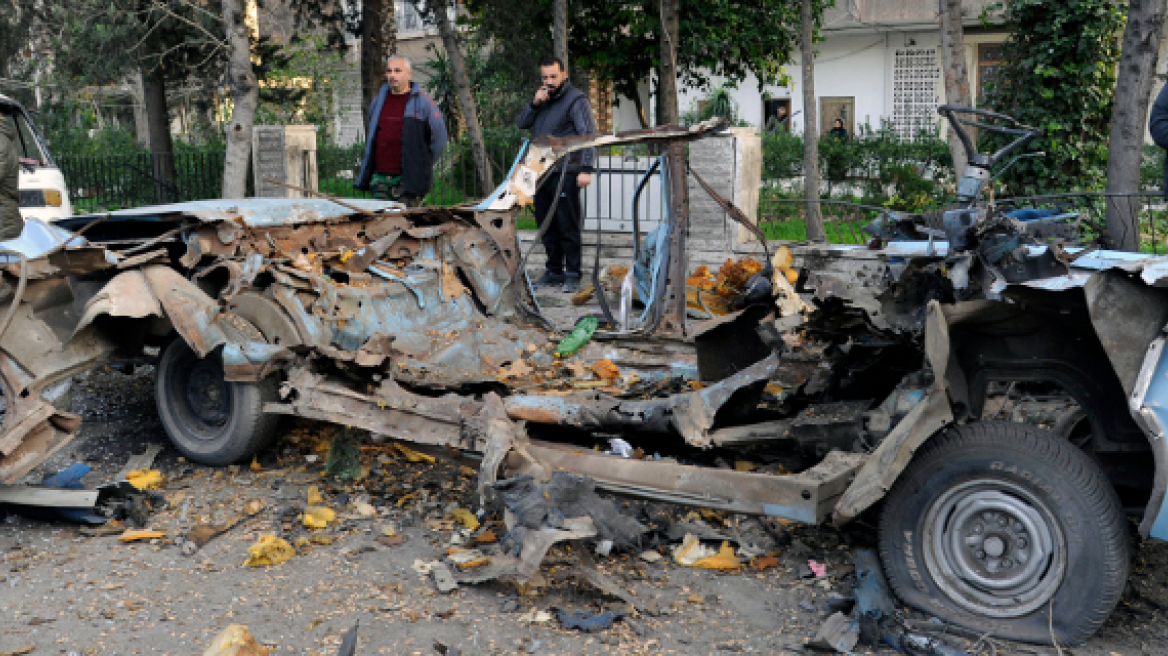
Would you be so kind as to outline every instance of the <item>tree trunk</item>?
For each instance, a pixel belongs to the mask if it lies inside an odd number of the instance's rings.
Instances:
[[[140,71],[136,71],[130,77],[134,104],[133,109],[136,139],[139,143],[149,148],[150,144],[149,124],[145,107],[145,98],[143,77]]]
[[[382,85],[386,84],[385,75],[386,57],[390,54],[386,52],[384,21],[386,4],[390,7],[389,11],[393,12],[394,0],[362,0],[361,21],[361,70],[362,92],[362,116],[367,116],[370,108]]]
[[[171,202],[177,199],[176,174],[165,86],[165,79],[159,66],[149,70],[142,70],[145,109],[146,109],[155,193],[155,201],[160,204]]]
[[[966,65],[961,8],[961,0],[939,0],[939,15],[941,27],[941,45],[944,73],[946,104],[964,106],[972,106],[969,80]],[[966,153],[959,138],[951,126],[947,126],[947,137],[957,180],[964,174],[967,163]]]
[[[818,139],[817,114],[817,101],[814,88],[814,56],[812,0],[802,0],[801,31],[801,55],[803,87],[804,121],[804,158],[803,165],[805,177],[806,215],[807,238],[812,241],[826,241],[826,238],[819,200]]]
[[[493,175],[486,151],[485,144],[467,68],[448,15],[445,1],[427,0],[442,39],[454,80],[461,113],[465,121],[477,173],[484,195],[491,193],[494,189]]]
[[[559,58],[566,68],[569,62],[568,53],[567,19],[568,9],[568,0],[554,0],[553,41],[553,52],[555,57]]]
[[[660,20],[662,24],[660,43],[660,62],[658,70],[657,97],[656,112],[658,125],[678,124],[679,120],[679,103],[677,87],[677,46],[679,35],[679,0],[660,0]]]
[[[1165,0],[1131,0],[1118,69],[1109,141],[1109,154],[1106,192],[1121,193],[1138,191],[1145,129],[1152,84],[1156,68],[1165,16]],[[1106,220],[1107,238],[1113,249],[1137,252],[1140,247],[1139,201],[1134,198],[1110,198],[1107,203]]]
[[[381,71],[384,71],[389,56],[398,53],[398,49],[396,15],[396,2],[393,0],[383,0],[382,5],[381,34],[381,44],[383,55],[381,63]],[[384,76],[380,79],[384,80]]]
[[[233,113],[227,129],[223,180],[221,192],[221,198],[245,198],[246,192],[248,165],[251,153],[253,125],[259,97],[258,82],[251,65],[249,28],[246,23],[242,0],[222,0],[222,9],[228,47],[228,58],[226,70],[227,81],[233,101]]]

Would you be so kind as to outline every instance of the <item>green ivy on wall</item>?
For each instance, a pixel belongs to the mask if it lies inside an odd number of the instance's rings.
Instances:
[[[1007,0],[990,7],[988,11],[1001,11],[1010,35],[1003,46],[1004,63],[979,105],[1011,116],[1025,124],[1045,130],[1045,135],[1031,142],[1028,150],[1046,152],[1045,157],[1021,160],[1001,179],[1008,195],[1026,195],[1077,190],[1101,190],[1105,184],[1109,127],[1126,3],[1116,0]],[[1005,136],[983,134],[980,151],[991,152],[1006,144]]]

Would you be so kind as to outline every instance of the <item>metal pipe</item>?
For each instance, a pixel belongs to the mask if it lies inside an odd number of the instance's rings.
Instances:
[[[542,238],[548,230],[557,210],[567,171],[566,162],[561,168],[558,184],[553,202],[545,214],[543,224],[539,225],[535,238],[521,259],[518,271],[523,276],[524,286],[529,292],[535,308],[528,307],[524,302],[520,293],[520,286],[517,285],[513,287],[517,304],[524,311],[537,318],[550,330],[556,330],[555,325],[542,314],[528,275],[526,268],[527,261],[536,244],[541,242]]]
[[[21,252],[13,250],[0,250],[0,255],[11,255],[17,257],[20,261],[20,268],[19,281],[11,304],[0,326],[0,342],[2,340],[14,318],[17,309],[22,300],[27,286],[28,274],[28,265],[26,256]]]
[[[634,243],[634,255],[640,252],[640,232],[639,209],[639,201],[642,193],[652,176],[660,166],[661,160],[660,155],[642,177],[635,189],[632,205],[632,212]]]

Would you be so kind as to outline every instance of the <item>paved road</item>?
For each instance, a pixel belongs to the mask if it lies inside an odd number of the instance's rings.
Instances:
[[[155,463],[166,474],[165,505],[149,522],[168,536],[157,543],[118,543],[114,537],[84,537],[76,526],[14,517],[0,524],[0,654],[34,646],[33,654],[198,654],[227,624],[242,623],[275,654],[334,654],[345,630],[360,622],[358,654],[434,654],[436,641],[470,653],[799,653],[825,617],[831,597],[850,594],[852,548],[872,543],[871,531],[859,525],[846,532],[736,519],[743,538],[775,554],[778,566],[731,575],[643,561],[636,552],[620,552],[596,562],[613,581],[662,613],[632,617],[596,634],[566,630],[542,615],[558,607],[592,612],[626,606],[563,574],[578,558],[568,549],[555,549],[545,563],[543,584],[522,591],[501,582],[465,587],[445,596],[411,566],[439,558],[457,533],[445,519],[449,509],[473,505],[473,479],[454,462],[409,463],[380,446],[365,452],[372,471],[363,485],[342,485],[321,478],[318,445],[329,438],[327,426],[290,424],[278,447],[258,458],[258,469],[215,470],[185,463],[168,446]],[[111,478],[132,454],[166,440],[154,411],[152,371],[148,368],[130,376],[102,369],[80,378],[74,405],[87,422],[77,441],[28,477],[32,480],[80,460],[94,467],[84,483],[94,486]],[[1095,639],[1066,653],[1104,656],[1168,652],[1168,548],[1150,543],[1137,551],[1131,583],[1120,607]],[[168,541],[196,522],[224,522],[250,500],[261,499],[266,507],[189,558]],[[310,539],[287,564],[257,569],[242,567],[249,545],[268,532]],[[327,503],[348,517],[318,532],[303,528],[297,520],[309,485],[321,486]],[[1056,653],[1052,650],[954,638],[951,643],[978,653]],[[660,526],[682,518],[684,509],[631,504],[624,510]],[[818,580],[801,578],[810,558],[827,565],[828,576]],[[366,520],[347,509],[353,501],[368,501],[380,513]],[[707,518],[710,527],[728,532],[736,518]],[[388,526],[406,537],[403,544],[381,541]],[[668,555],[669,543],[646,546]]]

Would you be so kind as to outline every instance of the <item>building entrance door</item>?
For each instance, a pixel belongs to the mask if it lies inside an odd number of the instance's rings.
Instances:
[[[820,97],[820,119],[819,132],[821,136],[826,134],[832,129],[837,118],[842,120],[844,128],[851,138],[855,133],[855,97]]]

